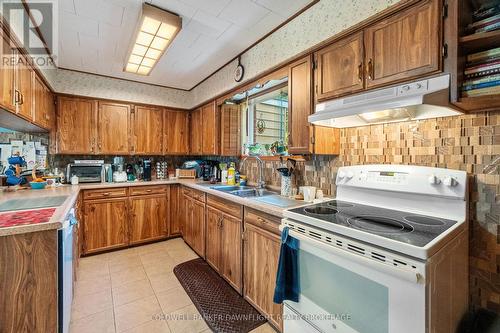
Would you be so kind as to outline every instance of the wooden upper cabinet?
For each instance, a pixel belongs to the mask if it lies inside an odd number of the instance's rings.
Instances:
[[[33,70],[25,57],[21,55],[18,55],[17,65],[16,70],[16,88],[18,97],[17,98],[17,114],[22,117],[30,121],[33,121],[33,92],[34,80],[35,74]]]
[[[10,41],[7,37],[3,36],[2,45],[2,59],[7,59],[9,56],[12,62],[5,63],[0,66],[0,103],[3,108],[9,110],[7,111],[16,112],[15,98],[14,94],[14,62],[13,58],[14,54],[14,51],[10,45]]]
[[[57,105],[57,152],[61,154],[93,154],[96,152],[95,147],[95,137],[96,135],[95,128],[97,112],[97,102],[93,100],[65,97],[59,97]]]
[[[217,155],[219,151],[219,131],[220,125],[218,108],[215,101],[214,101],[201,107],[202,129],[202,154],[207,155]]]
[[[98,152],[101,154],[119,154],[126,155],[133,151],[129,142],[130,138],[131,106],[127,104],[123,104],[100,101],[99,104],[97,128],[98,134]]]
[[[189,135],[190,131],[189,124],[189,112],[164,109],[163,142],[163,150],[165,154],[189,154]]]
[[[427,0],[397,13],[364,30],[366,50],[366,84],[368,88],[404,80],[406,81],[413,78],[439,71],[441,67],[441,44],[440,40],[441,32],[440,0]]]
[[[337,42],[319,51],[315,55],[317,64],[316,77],[316,96],[317,100],[323,100],[333,98],[337,96],[362,90],[364,87],[364,64],[363,59],[364,55],[363,44],[363,33],[361,32]]]
[[[37,125],[46,129],[51,129],[54,125],[54,109],[53,104],[52,94],[48,88],[47,88],[39,76],[35,76],[34,87],[34,123]]]
[[[312,153],[312,126],[308,121],[308,116],[313,112],[312,89],[312,65],[311,56],[308,56],[298,61],[293,63],[289,67],[288,85],[289,103],[289,138],[288,144],[290,153]]]
[[[130,215],[129,238],[130,244],[135,244],[158,239],[165,238],[168,234],[167,226],[168,206],[168,200],[166,195],[149,195],[145,196],[130,197]]]
[[[203,127],[202,108],[198,108],[198,109],[191,111],[190,132],[191,143],[190,146],[190,153],[194,155],[201,155],[203,150],[202,141],[203,143]]]
[[[241,125],[240,112],[240,108],[238,105],[230,104],[223,104],[221,107],[220,117],[221,127],[220,154],[224,156],[237,156],[241,154],[241,135],[240,131]]]
[[[133,130],[135,144],[133,146],[135,154],[142,155],[161,155],[163,151],[162,146],[163,142],[163,110],[159,108],[140,106],[136,106],[134,110],[133,124],[134,132]]]

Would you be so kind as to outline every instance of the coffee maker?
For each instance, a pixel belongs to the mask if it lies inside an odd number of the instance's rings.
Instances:
[[[146,181],[151,181],[152,179],[152,163],[150,159],[144,159],[143,162],[143,180]]]
[[[204,181],[208,181],[214,178],[215,178],[219,183],[220,179],[218,179],[218,168],[219,162],[210,160],[207,160],[202,163],[202,176]]]

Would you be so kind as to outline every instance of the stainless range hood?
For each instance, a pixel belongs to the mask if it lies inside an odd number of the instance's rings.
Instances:
[[[362,126],[374,124],[415,120],[458,115],[462,113],[451,108],[449,93],[450,75],[440,76],[364,93],[317,104],[315,113],[308,117],[309,122],[316,125],[341,128]]]

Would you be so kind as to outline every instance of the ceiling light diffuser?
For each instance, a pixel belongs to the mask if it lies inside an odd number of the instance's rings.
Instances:
[[[142,9],[142,14],[139,21],[136,35],[128,53],[124,71],[141,75],[149,75],[152,70],[182,27],[182,20],[180,16],[149,4],[144,3]]]

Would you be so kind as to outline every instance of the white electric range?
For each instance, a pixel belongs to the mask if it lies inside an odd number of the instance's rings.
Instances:
[[[366,165],[339,168],[336,179],[337,195],[335,200],[292,209],[285,211],[281,227],[289,227],[290,235],[300,240],[299,263],[301,296],[298,303],[287,301],[284,307],[284,332],[350,332],[389,333],[454,332],[461,317],[467,311],[468,287],[467,177],[465,172],[446,169],[400,165]]]

